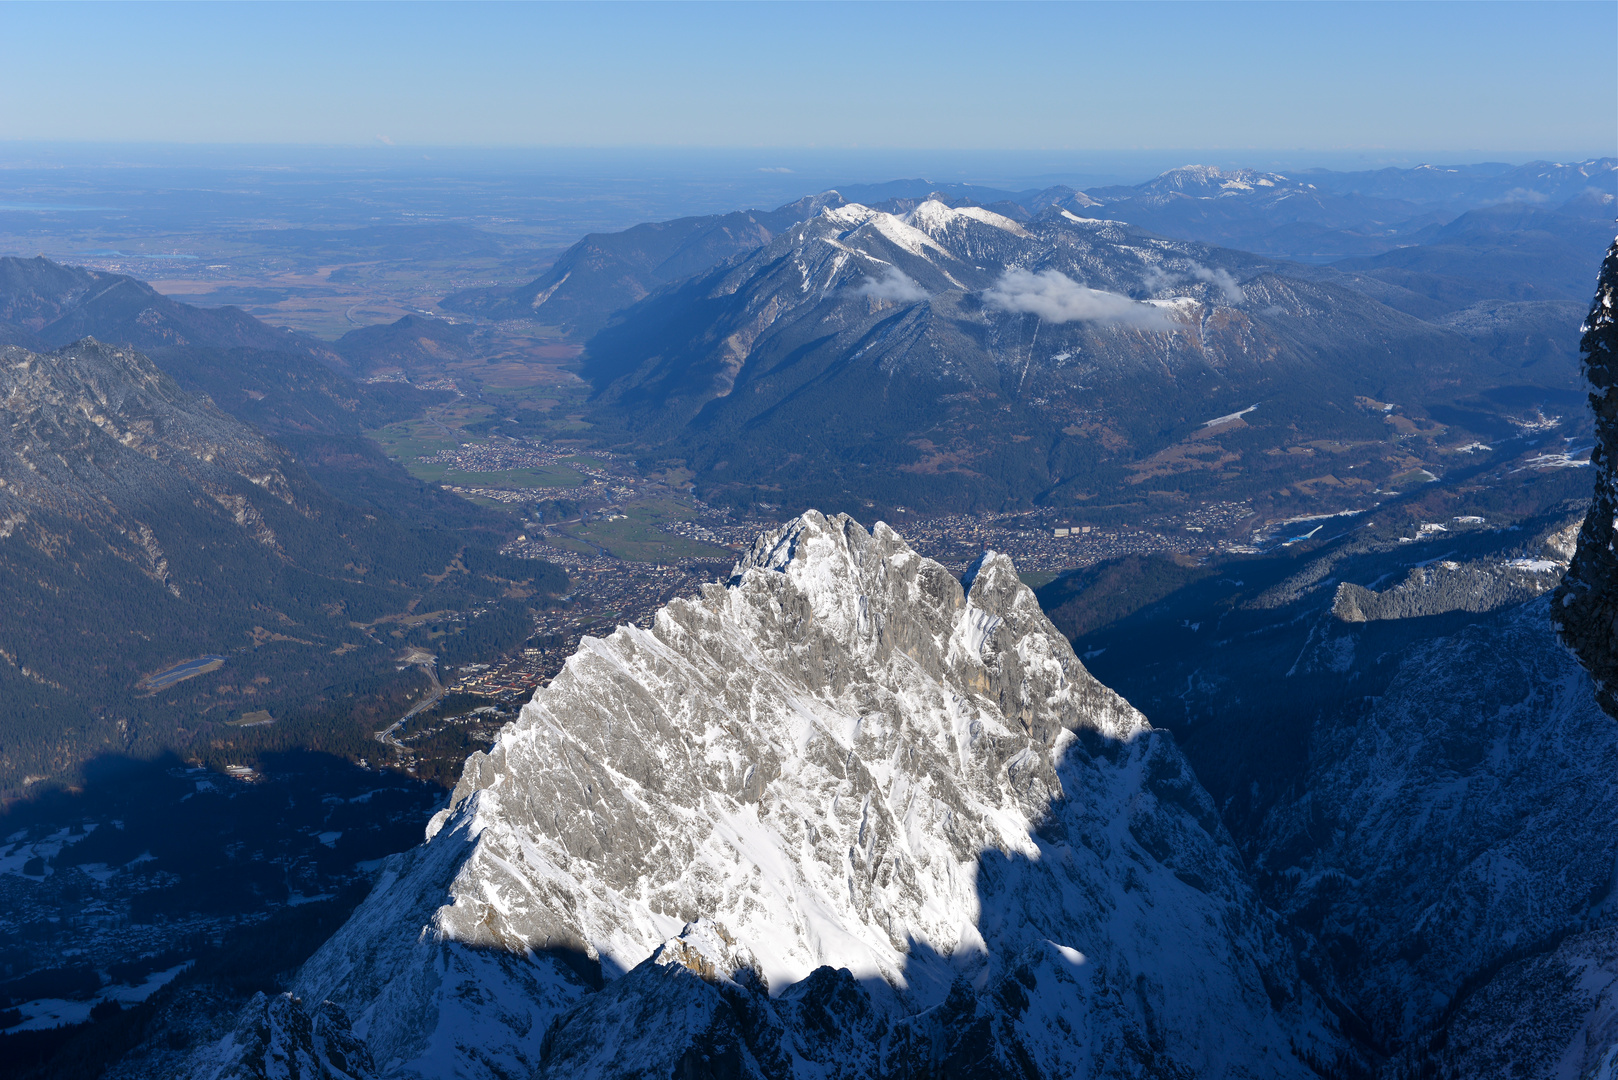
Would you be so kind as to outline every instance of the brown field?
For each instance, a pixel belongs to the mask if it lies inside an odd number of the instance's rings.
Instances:
[[[1241,460],[1241,455],[1227,450],[1218,444],[1193,436],[1192,438],[1172,445],[1128,467],[1133,474],[1127,482],[1136,485],[1157,477],[1170,476],[1197,470],[1216,470]]]

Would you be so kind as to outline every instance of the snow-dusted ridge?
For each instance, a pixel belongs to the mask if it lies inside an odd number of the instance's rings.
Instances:
[[[1003,555],[987,553],[962,585],[891,531],[811,512],[755,542],[728,584],[666,606],[648,631],[628,626],[582,646],[486,754],[475,754],[423,846],[390,860],[369,899],[301,972],[296,993],[343,1006],[384,1076],[665,1076],[682,1061],[730,1045],[740,1076],[904,1076],[920,1061],[1034,1061],[1037,1075],[1307,1076],[1295,1047],[1329,1060],[1337,1047],[1270,913],[1259,904],[1212,805],[1170,740],[1086,671]]]
[[[908,224],[927,233],[935,239],[947,234],[952,229],[961,229],[967,221],[987,225],[1021,238],[1028,238],[1031,234],[1012,219],[977,206],[964,206],[953,208],[936,199],[930,199],[921,203],[902,219]]]

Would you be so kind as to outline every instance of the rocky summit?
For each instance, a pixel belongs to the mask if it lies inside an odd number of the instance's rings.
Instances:
[[[331,1056],[315,1032],[341,1032],[345,1062],[372,1061],[380,1077],[615,1076],[858,1077],[962,1076],[1305,1077],[1349,1054],[1329,1007],[1307,985],[1275,915],[1259,901],[1234,845],[1174,742],[1088,673],[1004,556],[988,552],[960,582],[889,529],[811,512],[757,540],[728,581],[661,609],[653,625],[588,639],[485,754],[477,753],[420,847],[391,859],[356,914],[303,968],[291,997],[261,1003],[236,1034],[196,1059],[197,1076],[257,1075],[277,1032],[310,1032],[309,1046],[282,1049],[277,1060],[317,1063]]]

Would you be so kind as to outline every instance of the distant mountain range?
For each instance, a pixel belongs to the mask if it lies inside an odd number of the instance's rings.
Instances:
[[[1283,259],[1317,262],[1378,254],[1435,240],[1446,245],[1455,235],[1437,236],[1442,226],[1471,211],[1510,203],[1587,222],[1613,217],[1613,197],[1618,194],[1618,159],[1603,158],[1572,164],[1543,162],[1381,170],[1361,173],[1308,170],[1290,175],[1192,165],[1172,170],[1142,184],[1079,191],[1063,186],[1014,192],[966,184],[941,184],[921,179],[844,186],[767,211],[743,211],[640,225],[620,233],[589,235],[569,249],[539,278],[516,289],[482,289],[454,294],[443,301],[444,308],[488,318],[535,318],[584,338],[603,327],[612,314],[663,286],[766,244],[782,231],[828,207],[854,202],[902,215],[931,197],[951,206],[978,206],[1022,223],[1054,206],[1085,216],[1115,219],[1163,236],[1199,241]],[[1582,294],[1556,297],[1583,302]]]
[[[1613,217],[1614,159],[1577,163],[1292,174],[1186,166],[1134,187],[1013,192],[906,180],[828,192],[771,211],[686,219],[585,238],[528,286],[450,296],[444,305],[484,317],[537,319],[589,338],[582,372],[594,384],[597,433],[652,460],[685,464],[707,499],[830,508],[934,509],[1083,502],[1152,491],[1243,497],[1298,481],[1329,486],[1385,479],[1367,460],[1333,460],[1343,446],[1387,442],[1390,432],[1362,401],[1395,402],[1420,422],[1441,422],[1457,446],[1498,434],[1512,415],[1570,400],[1578,381],[1574,343],[1589,273]],[[1261,407],[1225,427],[1201,425],[1256,404]],[[1308,251],[1282,238],[1309,235]]]
[[[1614,230],[1613,219],[1618,208],[1611,196],[1587,192],[1555,207],[1510,203],[1469,211],[1441,226],[1430,227],[1410,239],[1416,242],[1380,254],[1339,260],[1317,271],[1329,280],[1340,280],[1421,318],[1438,318],[1484,302],[1528,301],[1569,303],[1583,306],[1591,284],[1590,270]]]
[[[202,308],[181,303],[128,276],[57,264],[46,259],[0,258],[0,342],[43,352],[91,336],[100,341],[140,350],[189,392],[207,394],[217,406],[293,451],[312,475],[338,496],[426,524],[475,530],[491,537],[505,528],[506,522],[411,476],[363,435],[363,431],[411,415],[446,396],[395,382],[365,383],[356,377],[436,347],[441,352],[464,339],[464,327],[410,316],[385,326],[360,329],[332,346],[312,337],[269,326],[236,308]]]
[[[29,260],[10,257],[0,258],[0,323],[7,324],[11,335],[28,335],[15,343],[59,346],[98,334],[106,339],[146,350],[178,346],[245,347],[318,356],[335,363],[338,356],[312,339],[268,326],[234,307],[198,308],[172,300],[145,283],[124,275],[61,265],[41,257]]]
[[[1618,159],[1604,158],[1567,165],[1539,161],[1522,166],[1482,165],[1441,168],[1428,166],[1357,173],[1310,170],[1287,174],[1193,166],[1172,170],[1140,186],[1099,188],[1086,193],[1106,206],[1107,213],[1154,232],[1235,247],[1290,260],[1320,261],[1377,253],[1426,241],[1433,231],[1462,213],[1502,204],[1523,204],[1549,210],[1596,195],[1611,198],[1618,189]]]
[[[762,246],[785,229],[829,205],[841,205],[844,200],[834,192],[823,196],[802,199],[771,212],[743,211],[638,225],[621,233],[591,234],[569,248],[539,279],[516,289],[482,289],[453,294],[441,303],[446,309],[489,318],[536,318],[583,338],[599,330],[612,314],[644,298],[657,287],[702,272],[719,263]]]
[[[621,314],[586,346],[583,372],[597,388],[594,420],[651,459],[683,459],[707,499],[829,506],[937,509],[1127,501],[1153,491],[1242,496],[1320,477],[1330,487],[1371,487],[1389,477],[1387,411],[1366,401],[1395,402],[1411,412],[1497,387],[1519,386],[1514,408],[1539,392],[1567,396],[1578,381],[1570,347],[1519,354],[1500,323],[1547,337],[1574,309],[1541,301],[1454,322],[1424,321],[1384,303],[1344,278],[1200,243],[1166,240],[1124,224],[1051,206],[1027,222],[933,198],[900,215],[854,204],[826,208],[755,251],[663,289]],[[1460,447],[1485,432],[1452,414],[1444,441]]]

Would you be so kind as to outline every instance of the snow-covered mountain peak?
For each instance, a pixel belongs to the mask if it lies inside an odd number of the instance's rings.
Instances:
[[[1021,238],[1026,238],[1031,235],[1016,222],[1009,218],[977,206],[950,207],[938,199],[930,199],[917,206],[901,220],[925,232],[936,240],[945,240],[952,230],[960,230],[968,221],[988,225]]]
[[[309,962],[298,983],[303,997],[342,1004],[388,1076],[532,1072],[543,1042],[576,1066],[602,1041],[592,1027],[649,1011],[717,1009],[736,986],[735,1008],[770,1010],[780,1061],[815,1059],[831,1036],[790,1035],[806,996],[840,991],[863,1041],[924,1038],[928,1009],[1002,1010],[1006,978],[1027,989],[1045,979],[1039,1007],[995,1037],[1041,1059],[1061,1059],[1078,1023],[1096,1047],[1130,1043],[1157,1068],[1172,1062],[1213,1077],[1239,1058],[1248,1076],[1299,1075],[1288,1044],[1319,1038],[1300,1005],[1288,948],[1258,904],[1212,806],[1173,746],[1085,670],[1004,555],[985,553],[961,583],[886,527],[810,512],[755,541],[726,584],[664,607],[649,630],[626,626],[582,646],[485,754],[474,754],[424,846],[393,861],[354,918]],[[636,1039],[697,1038],[636,1029]]]
[[[875,214],[864,227],[877,233],[892,243],[914,255],[930,260],[934,254],[953,257],[953,253],[946,249],[925,232],[911,225],[901,218],[890,213],[880,212]]]
[[[1158,193],[1177,193],[1199,198],[1214,198],[1223,195],[1238,194],[1292,184],[1285,176],[1249,169],[1223,170],[1215,166],[1199,165],[1186,165],[1161,174],[1144,186],[1150,191]]]
[[[950,257],[950,253],[925,232],[909,224],[904,218],[855,203],[849,203],[839,207],[827,207],[821,211],[821,218],[837,228],[839,241],[856,241],[865,232],[873,232],[912,255],[931,260],[934,254]]]
[[[856,202],[849,202],[841,205],[827,205],[820,210],[819,216],[844,230],[851,230],[860,226],[881,212]]]
[[[844,205],[846,201],[836,189],[828,189],[814,195],[806,196],[784,206],[782,210],[793,212],[797,220],[809,220],[826,208]]]
[[[1094,218],[1077,215],[1066,209],[1059,210],[1061,219],[1084,228],[1097,229],[1110,226],[1115,228],[1124,226],[1128,223],[1104,218]]]

